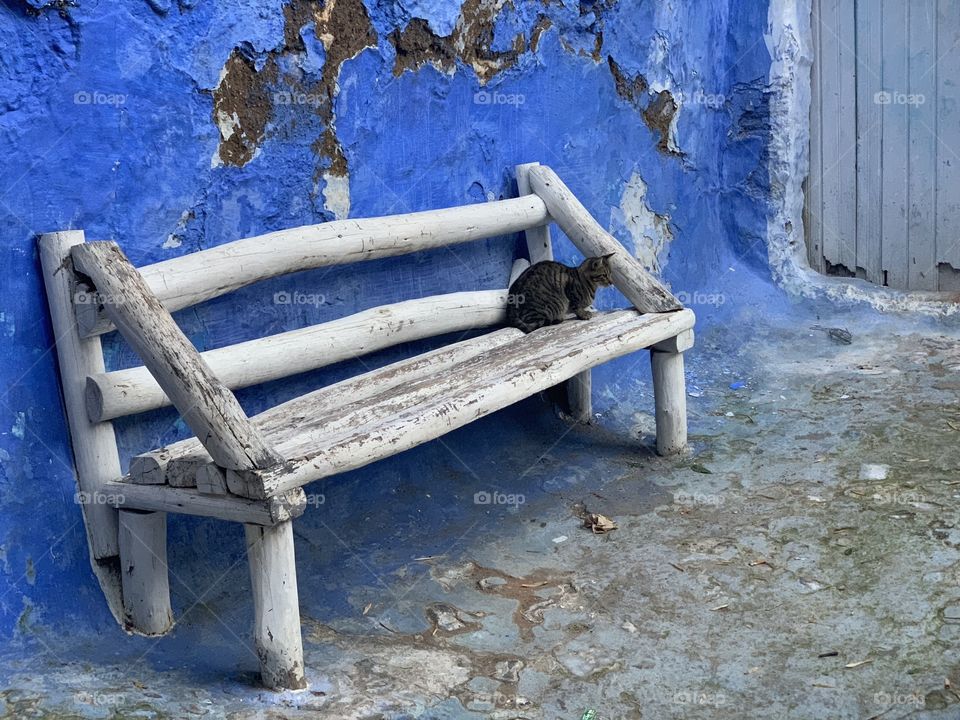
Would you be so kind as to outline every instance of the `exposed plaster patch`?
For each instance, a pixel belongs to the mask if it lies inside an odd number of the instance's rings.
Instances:
[[[551,28],[553,24],[549,17],[541,16],[531,31],[530,38],[530,48],[531,52],[536,52],[540,42],[544,33]]]
[[[25,438],[26,420],[25,413],[19,410],[15,415],[15,421],[11,429],[11,433],[16,437],[21,440]]]
[[[620,222],[630,234],[634,243],[634,254],[646,269],[657,275],[660,270],[660,256],[673,240],[669,216],[657,214],[646,203],[647,185],[636,171],[634,172],[624,189],[619,208],[613,210],[614,220]]]
[[[639,73],[631,78],[612,56],[608,56],[608,65],[615,84],[617,94],[632,105],[640,114],[648,128],[658,136],[657,149],[666,154],[683,158],[683,153],[676,144],[676,127],[679,105],[668,89],[652,89],[646,77]],[[655,94],[650,98],[651,89]]]
[[[631,78],[627,75],[612,56],[608,56],[608,65],[615,82],[616,91],[618,95],[636,107],[638,111],[642,110],[642,100],[644,99],[649,86],[646,79],[643,75],[638,73],[635,77]]]
[[[658,149],[663,153],[671,155],[683,155],[676,144],[676,120],[679,109],[679,105],[668,90],[661,90],[643,112],[642,117],[650,130],[660,135],[657,145]]]
[[[943,293],[897,291],[856,279],[826,277],[811,269],[807,261],[804,231],[804,200],[803,183],[809,172],[809,110],[811,97],[810,70],[813,54],[810,20],[810,0],[771,0],[768,11],[768,32],[764,37],[772,60],[768,81],[770,126],[768,168],[771,204],[767,226],[768,259],[773,277],[788,293],[811,298],[826,298],[834,301],[867,303],[879,311],[896,312],[912,311],[935,316],[947,316],[960,312],[959,298]]]
[[[416,71],[424,65],[430,64],[443,72],[454,73],[457,59],[473,68],[483,86],[497,74],[515,65],[520,55],[527,51],[527,42],[523,33],[516,34],[511,49],[503,51],[492,51],[495,21],[508,0],[465,0],[452,33],[445,36],[438,36],[423,19],[413,18],[403,30],[396,30],[390,34],[389,39],[397,52],[393,75],[400,76],[407,70]],[[537,43],[546,28],[541,17],[535,27]],[[533,33],[531,33],[531,47],[533,47]]]
[[[293,0],[285,9],[285,37],[286,49],[299,53],[306,53],[306,47],[300,34],[304,27],[312,22],[315,35],[323,45],[325,56],[320,81],[306,90],[322,100],[315,104],[316,112],[326,126],[322,134],[313,144],[313,151],[329,161],[329,168],[323,172],[324,176],[346,177],[348,173],[347,161],[336,134],[334,103],[339,90],[338,81],[343,63],[354,58],[365,49],[377,46],[378,37],[362,0],[330,0],[322,6],[308,0]],[[287,78],[291,83],[296,84],[297,78]]]
[[[334,103],[339,90],[338,81],[342,63],[355,57],[365,49],[377,46],[378,37],[362,0],[329,0],[323,4],[309,0],[293,0],[284,7],[284,41],[282,47],[268,53],[262,70],[258,72],[255,64],[238,49],[234,51],[221,71],[214,97],[213,119],[220,132],[221,143],[211,162],[212,168],[222,164],[242,166],[255,157],[263,140],[267,125],[274,113],[273,107],[281,93],[269,92],[277,86],[281,57],[291,57],[302,60],[300,67],[319,68],[319,80],[308,81],[310,73],[284,75],[283,82],[314,101],[308,104],[324,123],[324,129],[312,146],[313,151],[326,162],[326,167],[318,167],[314,178],[322,176],[331,187],[324,191],[327,207],[339,217],[349,213],[349,183],[336,183],[332,178],[346,178],[348,174],[346,157],[336,135]],[[322,46],[322,66],[313,58],[302,33],[312,31]],[[167,242],[175,242],[172,235]]]
[[[68,14],[70,9],[79,5],[75,0],[24,0],[23,4],[26,14],[38,17],[45,11],[49,9],[53,9],[57,10],[61,17],[68,20]]]
[[[231,54],[221,72],[219,83],[213,92],[213,119],[220,132],[220,143],[212,162],[213,167],[222,164],[242,167],[253,158],[264,136],[266,126],[272,114],[272,108],[268,87],[276,78],[276,64],[270,59],[259,74],[253,62],[236,49]]]
[[[323,192],[325,209],[334,214],[336,219],[343,219],[349,217],[351,204],[349,178],[345,175],[338,175],[328,172],[323,175],[325,185]]]
[[[165,249],[171,249],[181,247],[183,240],[183,235],[186,229],[187,224],[196,217],[194,210],[185,210],[181,216],[174,231],[168,235],[162,246]]]

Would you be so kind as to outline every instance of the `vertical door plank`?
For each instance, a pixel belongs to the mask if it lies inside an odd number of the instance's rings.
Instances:
[[[821,129],[822,125],[821,112],[821,59],[820,0],[813,0],[811,15],[813,60],[811,71],[810,146],[810,164],[805,191],[805,227],[807,239],[808,260],[812,269],[818,272],[824,272],[822,243],[823,239],[821,218],[823,211],[822,202],[823,162]]]
[[[887,286],[904,290],[907,286],[908,265],[907,252],[907,201],[908,149],[908,108],[906,104],[893,102],[894,93],[906,93],[908,89],[908,53],[907,36],[909,3],[898,0],[882,0],[882,30],[883,62],[882,75],[884,90],[882,113],[882,174],[881,261]]]
[[[881,4],[875,0],[859,0],[856,4],[857,24],[856,32],[857,50],[856,80],[857,86],[857,202],[856,243],[857,267],[863,269],[867,280],[874,283],[883,283],[880,252],[881,235],[882,180],[881,171],[882,112],[884,98],[882,82],[882,41]]]
[[[856,172],[857,150],[856,31],[855,1],[851,0],[841,0],[839,4],[838,28],[839,62],[839,144],[836,159],[839,171],[840,226],[838,230],[840,264],[852,273],[857,269],[856,239],[857,235],[857,176]]]
[[[937,193],[936,204],[937,238],[936,261],[952,267],[940,268],[940,290],[956,291],[960,276],[952,277],[960,272],[960,5],[954,0],[939,0],[937,18],[937,79],[936,116],[938,141],[937,150]]]
[[[909,5],[909,91],[906,98],[895,98],[906,103],[909,119],[909,142],[908,285],[910,289],[936,290],[938,284],[935,259],[936,237],[935,203],[936,193],[936,85],[937,81],[936,30],[935,24],[937,0],[910,0]]]
[[[840,105],[840,37],[838,33],[841,0],[820,0],[821,76],[821,134],[823,163],[822,172],[822,212],[821,217],[823,258],[833,265],[841,264],[840,239],[841,226],[840,165],[837,161],[840,154]]]

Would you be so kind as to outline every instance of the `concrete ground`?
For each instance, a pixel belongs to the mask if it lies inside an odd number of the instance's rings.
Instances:
[[[593,427],[570,429],[536,398],[406,455],[386,484],[358,472],[314,490],[318,504],[295,526],[310,691],[275,695],[256,688],[249,638],[249,595],[239,532],[228,563],[198,599],[173,581],[179,623],[172,637],[159,642],[134,638],[120,651],[105,650],[115,629],[104,629],[102,638],[32,629],[5,667],[2,717],[541,718],[577,720],[593,709],[597,718],[960,718],[960,526],[956,509],[960,488],[960,347],[957,330],[930,321],[849,311],[823,311],[804,304],[790,318],[707,324],[687,362],[692,453],[667,460],[651,454],[652,406],[647,383],[623,379],[598,405],[607,409]],[[181,536],[223,544],[223,525],[184,524]],[[581,526],[584,509],[614,518],[619,529],[596,535]],[[195,549],[172,549],[171,567],[189,573]],[[840,344],[814,325],[847,327],[852,344]],[[630,365],[621,363],[606,372],[633,378]]]

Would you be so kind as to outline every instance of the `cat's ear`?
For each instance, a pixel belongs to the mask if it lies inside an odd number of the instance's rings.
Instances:
[[[617,253],[610,253],[605,255],[601,256],[601,261],[602,259],[603,263],[609,265],[610,261],[610,259]]]

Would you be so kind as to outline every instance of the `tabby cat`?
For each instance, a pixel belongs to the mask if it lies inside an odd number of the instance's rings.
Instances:
[[[574,312],[577,318],[584,320],[589,319],[593,314],[586,309],[592,304],[597,287],[612,285],[610,261],[612,254],[587,258],[577,267],[570,267],[554,261],[544,261],[533,264],[516,279],[509,289],[507,312],[507,324],[528,333],[541,327],[561,323],[569,312]]]

